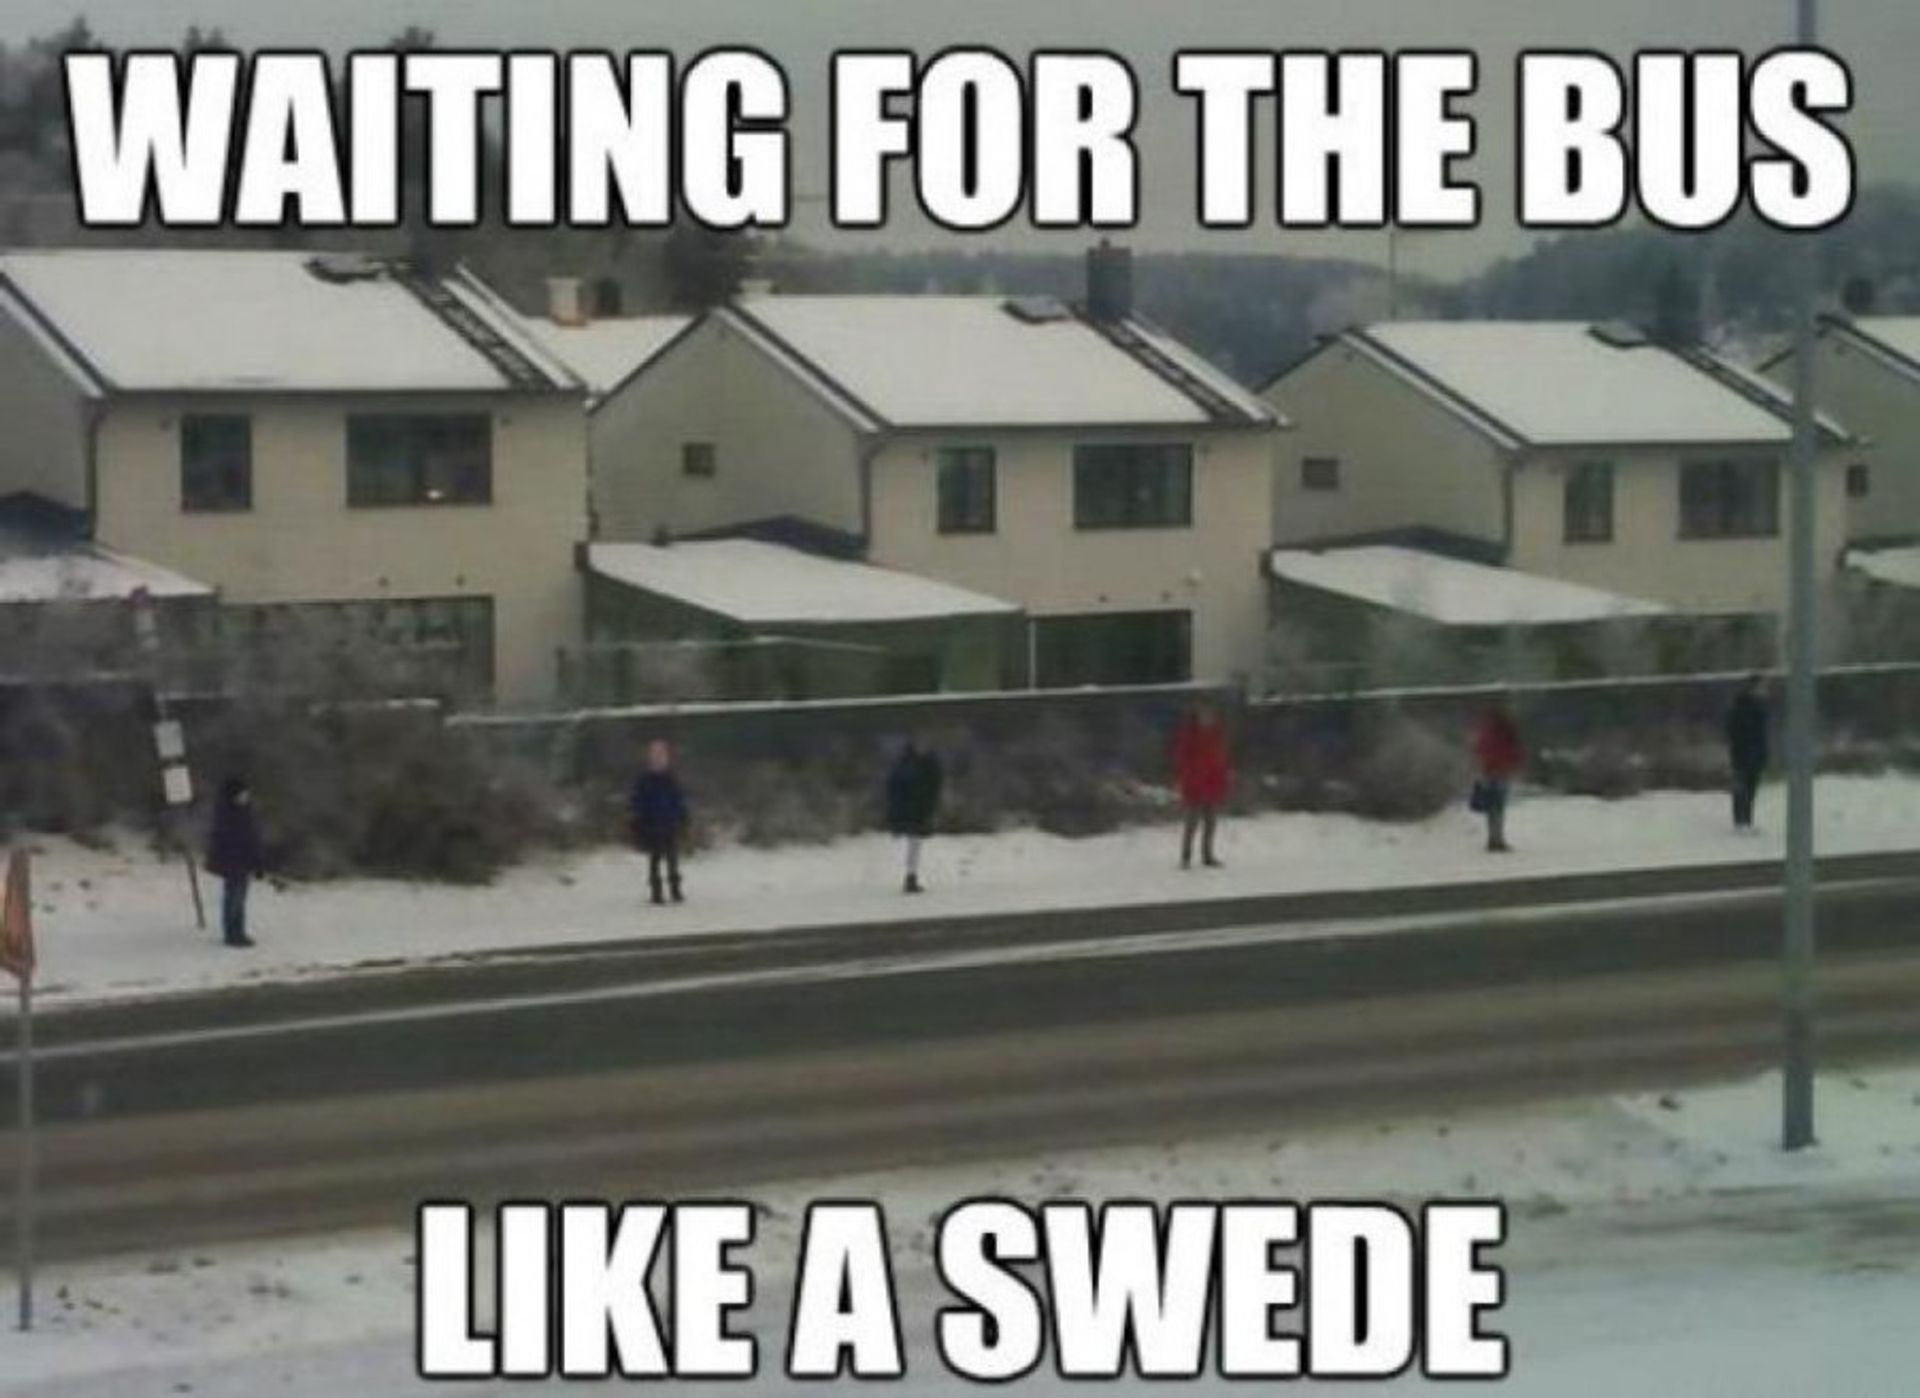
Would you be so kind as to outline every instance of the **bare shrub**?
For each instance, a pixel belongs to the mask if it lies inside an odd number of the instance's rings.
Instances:
[[[1470,779],[1468,761],[1460,747],[1435,735],[1430,729],[1399,715],[1388,720],[1362,756],[1352,778],[1350,810],[1371,819],[1406,822],[1430,818],[1461,799]]]

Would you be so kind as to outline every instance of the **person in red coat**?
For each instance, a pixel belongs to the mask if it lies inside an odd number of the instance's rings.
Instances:
[[[1473,739],[1473,751],[1478,773],[1475,805],[1486,818],[1488,835],[1487,849],[1491,852],[1508,852],[1510,848],[1505,839],[1505,817],[1512,779],[1524,763],[1524,752],[1516,725],[1505,709],[1496,705],[1483,715]]]
[[[1222,867],[1214,849],[1219,810],[1226,800],[1230,783],[1230,767],[1225,730],[1217,714],[1204,706],[1195,708],[1182,722],[1173,741],[1172,762],[1175,784],[1184,812],[1180,867],[1191,868],[1196,832],[1200,837],[1201,858],[1206,867]]]

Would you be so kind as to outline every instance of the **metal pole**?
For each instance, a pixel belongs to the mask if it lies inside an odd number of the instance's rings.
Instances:
[[[15,1208],[18,1282],[18,1326],[22,1332],[33,1329],[33,1283],[36,1239],[35,1221],[37,1154],[35,1124],[31,977],[23,974],[19,983],[18,1023],[17,1090],[18,1120],[17,1125],[18,1159]]]
[[[1783,1094],[1782,1145],[1787,1152],[1814,1144],[1813,1001],[1812,974],[1815,950],[1814,824],[1813,766],[1817,716],[1815,542],[1815,286],[1818,275],[1817,244],[1805,233],[1794,250],[1795,291],[1793,376],[1794,424],[1790,478],[1787,738],[1788,784],[1783,965]],[[1806,48],[1816,44],[1816,0],[1796,0],[1799,43]]]
[[[1388,300],[1387,319],[1392,322],[1398,319],[1399,309],[1399,230],[1397,224],[1389,223],[1387,230],[1387,294]]]

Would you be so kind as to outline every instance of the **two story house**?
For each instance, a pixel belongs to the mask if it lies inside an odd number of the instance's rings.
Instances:
[[[0,493],[72,515],[89,544],[166,569],[215,591],[226,636],[273,635],[313,621],[323,633],[450,659],[464,687],[515,705],[544,702],[554,691],[557,650],[577,637],[581,602],[575,550],[587,532],[585,388],[485,286],[465,272],[436,277],[394,261],[282,251],[68,249],[0,253]]]
[[[1085,307],[1046,297],[747,294],[698,318],[628,378],[595,409],[593,487],[597,540],[649,542],[715,534],[747,534],[930,579],[1010,603],[1026,615],[1023,677],[1044,686],[1234,678],[1257,662],[1265,619],[1261,559],[1267,545],[1274,435],[1282,415],[1131,310],[1130,270],[1118,249],[1095,252]]]
[[[1272,515],[1275,542],[1291,547],[1415,540],[1461,557],[1617,594],[1628,612],[1647,601],[1686,616],[1777,614],[1786,600],[1784,473],[1792,436],[1790,405],[1779,387],[1705,350],[1659,346],[1627,327],[1545,322],[1398,322],[1356,328],[1327,341],[1268,385],[1263,396],[1296,423],[1278,465]],[[1817,497],[1818,558],[1829,581],[1838,565],[1846,530],[1846,435],[1836,422],[1823,419]]]

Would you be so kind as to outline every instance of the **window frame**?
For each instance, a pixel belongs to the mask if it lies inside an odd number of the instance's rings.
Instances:
[[[1564,473],[1562,493],[1563,542],[1569,545],[1593,545],[1614,543],[1617,518],[1617,477],[1614,462],[1605,458],[1572,463]],[[1585,497],[1582,489],[1595,490],[1595,480],[1603,482],[1604,488],[1596,497],[1602,504],[1595,509],[1595,500]]]
[[[1072,512],[1076,532],[1100,532],[1192,529],[1194,517],[1194,446],[1192,442],[1107,442],[1078,443],[1073,447]],[[1094,493],[1088,483],[1098,476],[1118,477],[1122,483],[1115,493],[1122,507],[1112,512],[1090,509]],[[1160,491],[1144,476],[1149,466],[1157,473],[1174,467],[1168,478],[1175,488]],[[1154,492],[1163,495],[1167,504],[1178,507],[1164,512],[1136,508]],[[1112,459],[1123,454],[1136,458],[1123,462]],[[1113,491],[1111,478],[1103,485]]]
[[[936,533],[944,536],[991,535],[997,533],[997,449],[991,446],[955,445],[937,448],[934,455]],[[985,482],[983,519],[968,511],[962,516],[950,515],[949,472],[962,472],[983,477]],[[970,486],[966,493],[969,502],[977,504],[974,491]]]
[[[1847,466],[1845,476],[1845,487],[1847,498],[1851,500],[1869,499],[1872,493],[1871,484],[1872,473],[1870,465],[1865,462],[1854,462]]]
[[[251,414],[222,412],[181,414],[178,424],[180,509],[185,514],[234,514],[251,512],[253,508],[253,420]],[[195,486],[205,484],[209,475],[219,478],[234,469],[234,464],[193,459],[193,441],[197,429],[203,431],[217,426],[225,430],[238,426],[241,439],[237,475],[238,491],[221,490],[209,496]]]
[[[1778,460],[1770,457],[1747,456],[1698,459],[1682,462],[1677,484],[1678,506],[1678,537],[1683,541],[1700,542],[1774,539],[1780,537],[1782,471]],[[1759,495],[1758,519],[1750,523],[1739,518],[1744,513],[1737,498],[1726,489],[1743,475],[1763,473],[1769,487]],[[1713,518],[1702,528],[1701,509],[1697,501],[1690,501],[1690,483],[1706,471],[1714,473]]]
[[[1300,468],[1299,481],[1301,490],[1311,493],[1322,494],[1340,493],[1342,486],[1342,458],[1336,455],[1302,456],[1299,461]],[[1331,473],[1316,479],[1316,468],[1327,468]]]
[[[488,507],[493,504],[494,427],[492,415],[482,412],[376,412],[350,414],[346,421],[346,496],[349,509]],[[458,471],[465,468],[436,463],[417,435],[404,439],[408,448],[404,468],[409,488],[404,498],[366,489],[371,471],[388,469],[393,463],[364,462],[357,453],[365,447],[365,435],[377,430],[417,433],[426,428],[474,432],[483,451],[479,462],[480,488],[476,493],[458,492],[436,497],[432,481],[436,468]]]
[[[682,441],[681,448],[681,476],[686,479],[711,480],[717,478],[718,470],[717,444],[710,440]],[[704,455],[704,464],[699,464],[699,459]]]

